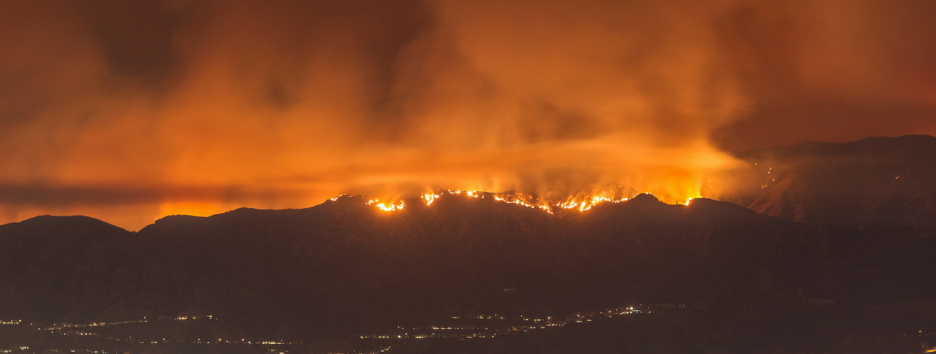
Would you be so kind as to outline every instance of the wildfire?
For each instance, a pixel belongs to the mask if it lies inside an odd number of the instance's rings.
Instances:
[[[603,188],[589,193],[581,193],[569,197],[563,202],[556,205],[558,208],[565,209],[577,209],[582,212],[588,210],[597,205],[607,203],[620,203],[629,200],[629,198],[625,196],[626,192],[620,188]]]
[[[425,200],[427,206],[430,206],[433,202],[434,201],[440,197],[440,195],[431,193],[427,193],[420,197]]]
[[[537,203],[535,198],[529,195],[526,195],[522,193],[502,193],[494,195],[495,200],[502,202],[524,206],[529,208],[540,209],[552,214],[553,214],[552,207],[546,203]]]
[[[562,201],[556,201],[550,202],[522,192],[510,193],[488,193],[471,190],[443,190],[432,193],[425,193],[419,197],[429,206],[444,195],[461,196],[469,198],[483,198],[487,195],[491,196],[498,202],[513,204],[544,211],[550,214],[554,214],[561,210],[575,210],[582,212],[590,210],[596,206],[604,204],[625,202],[631,199],[628,195],[634,195],[633,191],[625,190],[621,188],[606,188],[587,193],[580,193],[569,197]],[[402,210],[406,203],[402,200],[395,203],[383,202],[378,199],[369,199],[366,204],[374,206],[383,211],[388,212]],[[697,197],[691,197],[677,204],[687,206]]]
[[[390,203],[380,202],[376,199],[372,199],[367,202],[367,205],[375,205],[379,209],[388,212],[402,210],[405,205],[405,202],[401,200],[398,204],[394,204]]]

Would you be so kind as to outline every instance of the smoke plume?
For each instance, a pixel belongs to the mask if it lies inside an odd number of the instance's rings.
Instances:
[[[441,188],[498,191],[516,190],[557,197],[619,184],[675,202],[706,194],[706,176],[736,164],[727,152],[810,140],[845,141],[871,135],[936,134],[936,2],[920,0],[895,3],[835,0],[774,2],[731,0],[710,1],[428,1],[136,1],[97,0],[76,2],[6,1],[0,7],[0,222],[18,221],[39,214],[86,214],[135,230],[164,215],[182,213],[206,215],[242,206],[265,208],[307,207],[342,193],[398,198]]]

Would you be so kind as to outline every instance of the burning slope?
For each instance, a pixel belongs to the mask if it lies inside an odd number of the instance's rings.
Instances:
[[[582,212],[589,210],[598,205],[609,203],[619,203],[627,201],[635,196],[629,189],[619,187],[604,187],[591,193],[580,193],[568,197],[562,200],[551,200],[520,192],[493,193],[489,192],[464,190],[440,190],[436,192],[423,194],[418,198],[428,206],[443,197],[460,196],[467,198],[490,198],[498,202],[520,205],[529,208],[542,210],[553,215],[566,210],[576,210]],[[388,202],[377,199],[368,199],[366,204],[374,206],[381,210],[389,212],[400,210],[407,204],[407,200],[400,200],[393,202]],[[352,198],[361,199],[365,197],[352,197],[345,194],[335,198],[331,198],[330,201],[336,201],[341,198]],[[677,204],[688,205],[695,197],[691,197]],[[651,193],[639,193],[651,195]],[[412,199],[409,204],[413,203]]]

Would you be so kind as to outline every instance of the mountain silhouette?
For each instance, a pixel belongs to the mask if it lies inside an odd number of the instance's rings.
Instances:
[[[540,210],[479,198],[445,195],[428,207],[413,199],[403,211],[386,213],[365,204],[362,198],[346,197],[304,210],[264,210],[240,209],[210,217],[169,216],[135,233],[87,217],[40,217],[0,227],[7,301],[0,308],[5,315],[55,322],[175,315],[193,304],[255,336],[290,335],[295,337],[350,333],[374,326],[431,319],[438,316],[480,312],[549,313],[643,301],[706,301],[721,288],[743,287],[744,280],[765,269],[791,274],[806,271],[786,265],[813,258],[803,246],[807,232],[794,223],[757,214],[733,204],[703,199],[694,200],[689,206],[663,204],[651,196],[641,196],[625,203],[600,205],[585,213],[575,212],[556,217]],[[517,291],[505,294],[507,286]],[[113,313],[118,304],[123,313]]]
[[[157,319],[122,333],[142,340],[261,339],[331,343],[400,326],[431,323],[468,314],[500,314],[552,316],[638,304],[677,304],[693,310],[649,319],[595,323],[593,333],[569,330],[565,334],[439,347],[406,346],[402,352],[495,352],[494,346],[510,352],[539,352],[562,337],[571,353],[577,346],[603,353],[644,342],[636,351],[679,352],[759,352],[768,347],[775,352],[875,352],[880,348],[906,352],[907,332],[934,322],[932,311],[923,311],[936,292],[936,269],[932,206],[936,137],[915,136],[890,139],[872,138],[845,144],[806,143],[743,153],[742,157],[751,164],[750,175],[740,179],[738,192],[724,198],[738,204],[697,197],[685,205],[669,205],[646,193],[624,202],[599,204],[587,211],[549,212],[496,200],[489,192],[477,197],[444,193],[429,206],[417,198],[407,200],[405,209],[386,213],[368,204],[364,197],[344,196],[307,209],[263,210],[243,208],[208,217],[168,216],[134,233],[92,218],[43,216],[0,226],[0,318],[20,318],[39,323],[78,323]],[[658,338],[648,334],[647,327],[668,333]]]

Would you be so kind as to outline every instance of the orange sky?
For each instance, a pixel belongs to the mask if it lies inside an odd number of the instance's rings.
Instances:
[[[439,188],[567,194],[618,183],[674,200],[694,195],[705,175],[734,165],[727,152],[805,141],[849,141],[864,137],[936,133],[936,2],[924,0],[894,3],[855,0],[766,2],[762,1],[485,1],[97,1],[63,2],[0,1],[0,224],[43,214],[85,214],[135,231],[165,214],[207,215],[243,206],[263,208],[309,207],[343,192],[393,198]]]

